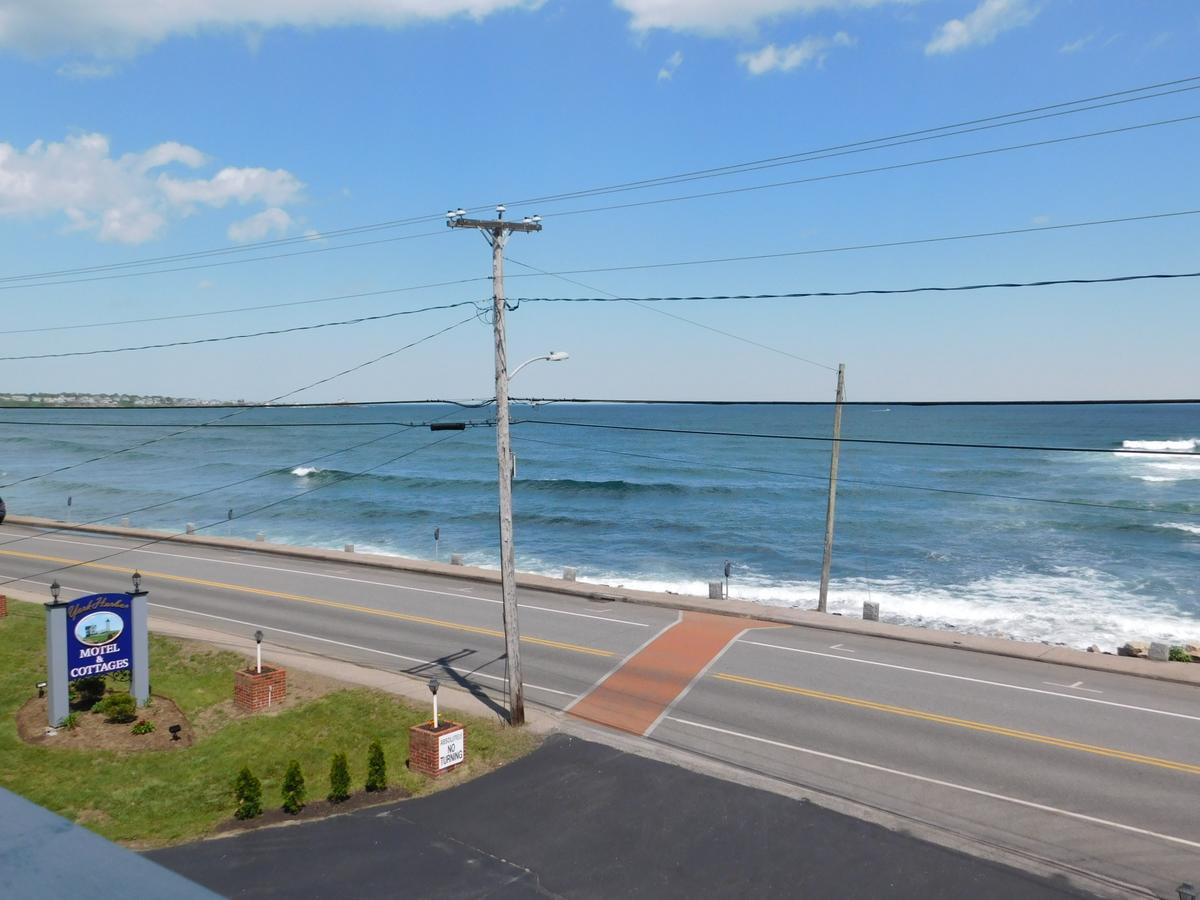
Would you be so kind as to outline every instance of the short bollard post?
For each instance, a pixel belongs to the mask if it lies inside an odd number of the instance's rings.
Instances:
[[[256,541],[261,542],[265,542],[266,538],[264,533],[260,531],[256,535]]]
[[[355,552],[355,545],[351,543],[346,543],[344,546],[344,552],[351,553]]]
[[[709,599],[724,599],[724,584],[720,581],[713,581],[708,583]]]
[[[563,581],[575,581],[577,576],[576,568],[572,567],[564,567],[562,577]]]
[[[450,565],[460,566],[464,565],[463,555],[458,553],[452,553],[450,559]]]
[[[865,601],[863,604],[863,619],[866,621],[879,621],[879,602]]]

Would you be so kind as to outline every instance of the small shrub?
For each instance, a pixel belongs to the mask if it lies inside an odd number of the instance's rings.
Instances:
[[[137,709],[135,697],[127,693],[116,693],[107,696],[93,707],[94,711],[98,712],[105,716],[107,721],[115,723],[126,723],[133,722],[137,717]]]
[[[141,719],[135,723],[131,729],[131,733],[137,735],[143,735],[153,733],[156,728],[155,723],[149,720]]]
[[[70,712],[60,723],[60,727],[66,728],[68,730],[74,730],[78,728],[81,720],[78,712]]]
[[[380,741],[376,739],[371,742],[368,753],[368,771],[365,788],[369,792],[384,791],[387,786],[386,763],[382,746]]]
[[[1186,662],[1192,662],[1192,656],[1182,647],[1178,646],[1174,646],[1170,648],[1169,657],[1169,661]]]
[[[261,782],[251,771],[247,765],[240,772],[234,782],[234,791],[237,802],[237,806],[234,813],[235,818],[243,820],[253,818],[262,814],[262,787]]]
[[[288,765],[282,785],[283,810],[290,814],[297,814],[304,808],[306,799],[305,782],[298,760],[293,760]]]
[[[89,709],[103,697],[106,687],[104,677],[91,677],[76,680],[70,684],[70,703]]]
[[[346,753],[336,753],[332,758],[329,777],[330,789],[327,799],[332,803],[339,803],[348,799],[350,795],[350,775]]]

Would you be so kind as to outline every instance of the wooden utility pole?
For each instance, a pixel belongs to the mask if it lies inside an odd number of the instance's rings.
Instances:
[[[827,506],[824,548],[819,591],[818,612],[827,612],[827,598],[830,575],[834,529],[836,498],[836,488],[839,462],[841,422],[844,397],[844,365],[839,363],[833,429],[833,435]]]
[[[496,220],[467,219],[463,210],[448,212],[448,226],[456,228],[474,228],[482,231],[492,247],[493,265],[493,299],[496,419],[499,498],[500,553],[504,627],[509,701],[509,723],[515,727],[525,722],[515,570],[512,495],[512,459],[509,418],[509,397],[505,326],[505,302],[503,282],[503,250],[508,237],[513,232],[535,232],[541,230],[540,217],[517,222],[503,220],[504,206],[498,206]]]

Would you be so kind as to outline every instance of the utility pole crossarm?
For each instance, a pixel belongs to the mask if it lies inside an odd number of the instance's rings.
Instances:
[[[457,218],[448,220],[448,227],[455,228],[474,228],[489,231],[502,230],[512,232],[535,232],[543,230],[541,224],[537,222],[521,222],[498,219],[490,220]]]

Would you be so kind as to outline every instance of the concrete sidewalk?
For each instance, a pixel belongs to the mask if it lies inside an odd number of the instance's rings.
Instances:
[[[744,897],[749,896],[1003,900],[1054,900],[1089,896],[1066,884],[979,859],[811,804],[724,781],[576,738],[556,734],[531,756],[465,785],[427,797],[307,824],[274,828],[151,852],[149,858],[228,897],[346,898],[411,897],[466,898]]]

